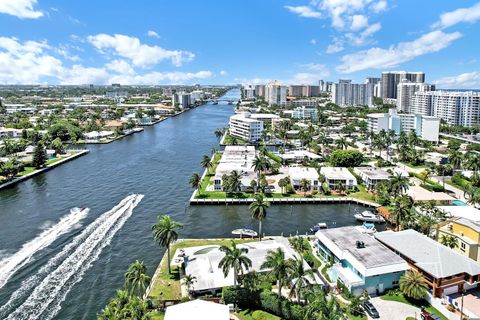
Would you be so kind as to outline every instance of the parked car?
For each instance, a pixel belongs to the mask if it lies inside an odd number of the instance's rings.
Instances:
[[[375,319],[380,317],[378,312],[372,303],[368,300],[365,300],[367,301],[364,301],[363,306],[364,309],[372,318],[376,318]]]
[[[424,320],[441,320],[442,318],[436,314],[430,313],[424,310],[422,310],[420,316],[421,319]]]

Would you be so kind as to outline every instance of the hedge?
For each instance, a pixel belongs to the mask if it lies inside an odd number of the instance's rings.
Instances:
[[[330,195],[331,193],[331,191],[329,187],[325,181],[322,185],[322,189],[324,194],[326,195]]]
[[[427,185],[424,183],[423,182],[424,180],[422,176],[421,175],[414,172],[409,172],[409,176],[412,177],[412,176],[417,178],[421,180],[422,182],[422,184],[421,185],[419,185],[428,190],[436,192],[441,192],[445,190],[442,185],[430,179],[426,179],[425,183],[426,182],[429,185]]]
[[[269,151],[269,152],[266,153],[269,158],[280,164],[282,163],[282,158],[279,156]]]
[[[302,306],[293,303],[284,297],[280,297],[276,294],[269,291],[263,291],[260,295],[260,299],[261,309],[265,310],[278,316],[284,319],[297,320],[304,320],[304,310]]]

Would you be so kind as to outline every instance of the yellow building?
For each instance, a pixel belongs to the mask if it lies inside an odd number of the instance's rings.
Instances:
[[[438,229],[437,239],[440,243],[447,236],[452,236],[457,240],[457,245],[454,250],[480,263],[480,223],[463,217],[458,217],[448,221]]]

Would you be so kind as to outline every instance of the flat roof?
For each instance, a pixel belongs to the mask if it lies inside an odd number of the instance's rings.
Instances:
[[[473,221],[480,222],[480,210],[468,205],[462,206],[452,205],[450,206],[437,206],[437,208],[450,215],[454,217],[465,218]]]
[[[225,320],[230,320],[230,311],[228,306],[223,304],[197,299],[197,300],[190,301],[182,303],[167,307],[165,315],[165,320],[195,319]]]
[[[345,255],[346,251],[366,269],[372,269],[380,267],[385,267],[399,264],[398,269],[390,270],[388,271],[394,271],[407,270],[408,266],[404,260],[387,248],[373,237],[358,230],[358,228],[351,226],[345,227],[321,230],[316,233],[317,238],[321,240],[321,241],[327,239],[330,244],[335,246],[343,253],[339,258],[349,258]],[[361,241],[365,244],[365,248],[357,248],[356,243],[357,241]],[[368,277],[369,272],[365,272]],[[325,246],[329,244],[324,242]]]
[[[432,200],[443,201],[451,201],[456,200],[456,199],[449,195],[443,192],[432,192],[419,186],[410,186],[406,193],[410,196],[411,196],[414,201],[428,201]]]
[[[391,174],[384,170],[379,168],[369,167],[355,167],[354,170],[356,170],[362,173],[372,179],[378,179],[376,180],[384,179],[388,179],[391,175]]]
[[[476,275],[480,274],[480,264],[469,258],[460,254],[436,241],[414,230],[409,229],[404,231],[394,232],[390,230],[378,233],[375,236],[378,240],[402,255],[413,261],[416,266],[431,275],[437,278],[443,278],[463,273],[471,275]]]
[[[289,167],[289,176],[293,179],[297,180],[302,179],[318,179],[319,175],[315,168],[308,167]]]
[[[346,168],[344,167],[322,167],[320,170],[323,175],[328,179],[332,179],[339,180],[339,179],[344,180],[356,180],[352,173]]]

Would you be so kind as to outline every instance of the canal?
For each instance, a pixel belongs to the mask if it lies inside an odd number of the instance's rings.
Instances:
[[[117,289],[123,285],[123,275],[130,263],[137,259],[144,260],[152,274],[164,251],[152,241],[151,226],[159,214],[168,214],[185,225],[179,234],[185,238],[230,237],[232,230],[247,225],[258,226],[250,217],[247,206],[187,206],[192,190],[187,183],[193,172],[203,172],[199,163],[203,154],[210,154],[213,147],[219,147],[214,132],[217,127],[225,127],[235,106],[223,104],[216,105],[208,104],[147,128],[144,132],[127,137],[110,144],[89,146],[90,154],[0,192],[0,265],[12,257],[34,252],[31,258],[19,264],[0,290],[0,318],[22,319],[36,316],[40,319],[93,319]],[[342,226],[356,223],[352,217],[355,205],[277,205],[270,208],[264,226],[264,233],[272,235],[303,233],[316,222],[326,222],[331,226]],[[133,211],[130,217],[122,216],[115,222],[116,232],[100,234],[102,216],[130,194],[143,194],[144,198]],[[65,218],[72,207],[88,207],[91,211],[82,219],[77,214],[75,221],[69,220],[70,226],[62,232],[51,235],[50,242],[42,248],[38,241],[28,242],[37,237],[42,238],[42,232],[58,225],[61,218]],[[239,98],[240,92],[236,89],[227,93],[227,98]],[[78,270],[70,277],[65,276],[68,270]],[[87,232],[95,233],[97,238],[83,236]],[[38,306],[44,308],[40,314]]]

